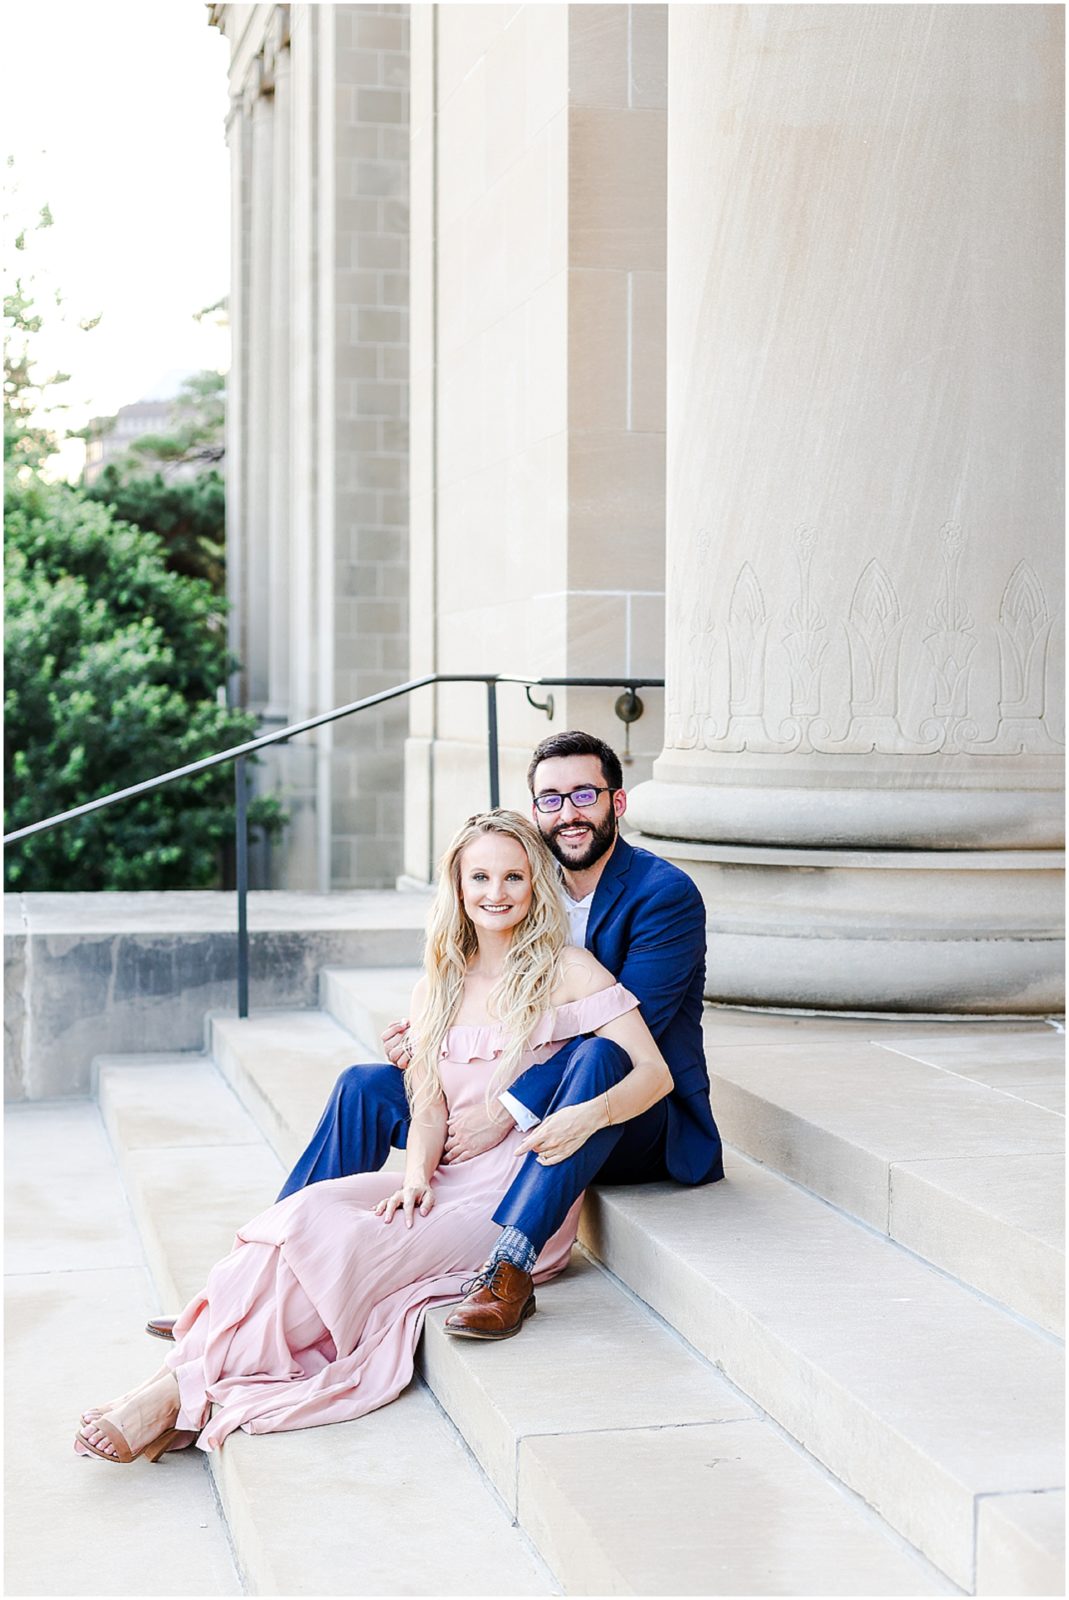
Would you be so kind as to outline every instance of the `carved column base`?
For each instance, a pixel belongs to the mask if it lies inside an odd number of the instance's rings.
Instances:
[[[734,1004],[841,1011],[1007,1016],[1058,1013],[1064,1008],[1062,890],[1063,852],[1035,850],[934,851],[835,849],[776,849],[661,839],[638,833],[630,841],[675,862],[697,882],[708,909],[707,999]]]
[[[793,784],[752,769],[751,783],[738,768],[733,774],[689,759],[686,752],[667,751],[655,764],[656,778],[633,789],[629,799],[628,821],[655,837],[782,847],[805,847],[807,856],[822,848],[975,851],[1060,849],[1064,843],[1062,798],[1056,773],[1042,775],[1043,787],[1026,787],[1018,771],[1013,787],[923,787],[890,773],[854,776],[851,783],[843,773],[837,783],[799,766]]]

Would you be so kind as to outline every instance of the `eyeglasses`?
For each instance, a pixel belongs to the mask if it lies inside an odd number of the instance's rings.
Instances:
[[[617,790],[610,787],[580,787],[566,794],[548,792],[535,797],[533,803],[537,810],[545,814],[555,813],[561,810],[565,800],[569,800],[576,809],[587,809],[595,805],[599,796],[604,793],[613,794]]]

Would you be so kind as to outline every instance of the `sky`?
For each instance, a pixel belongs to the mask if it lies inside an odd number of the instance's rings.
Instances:
[[[4,158],[14,156],[14,169],[4,168],[5,276],[14,268],[37,278],[46,326],[38,340],[40,371],[61,370],[72,374],[64,394],[71,428],[171,386],[176,373],[228,365],[228,339],[217,318],[194,322],[192,314],[226,296],[229,278],[229,164],[225,138],[229,45],[208,22],[208,6],[195,0],[33,0],[33,4],[6,7],[0,83]],[[29,235],[26,254],[13,252],[10,238],[47,203],[54,217],[53,228]],[[59,475],[77,475],[83,446],[71,443],[58,464]],[[100,315],[100,324],[90,333],[79,332],[78,320]],[[52,307],[52,288],[64,295],[63,316]]]

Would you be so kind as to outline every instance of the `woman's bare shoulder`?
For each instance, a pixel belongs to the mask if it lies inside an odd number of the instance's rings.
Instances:
[[[596,958],[590,951],[584,948],[568,946],[563,951],[559,961],[557,981],[553,990],[552,1005],[558,1006],[586,998],[614,985],[617,980]]]

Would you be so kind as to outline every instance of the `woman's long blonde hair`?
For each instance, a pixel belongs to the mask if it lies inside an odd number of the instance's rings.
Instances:
[[[480,835],[495,833],[514,839],[524,849],[531,871],[532,902],[524,920],[514,929],[501,977],[488,998],[488,1010],[505,1035],[505,1047],[486,1092],[487,1104],[516,1078],[522,1052],[538,1019],[547,1011],[556,981],[560,954],[568,939],[568,923],[559,895],[557,871],[551,855],[536,828],[513,810],[497,809],[471,817],[451,841],[440,862],[438,887],[428,921],[424,960],[427,983],[427,1000],[416,1028],[411,1064],[404,1076],[412,1114],[436,1100],[443,1092],[438,1065],[442,1044],[460,1005],[466,974],[479,945],[476,930],[464,908],[461,892],[461,858],[466,847]]]

